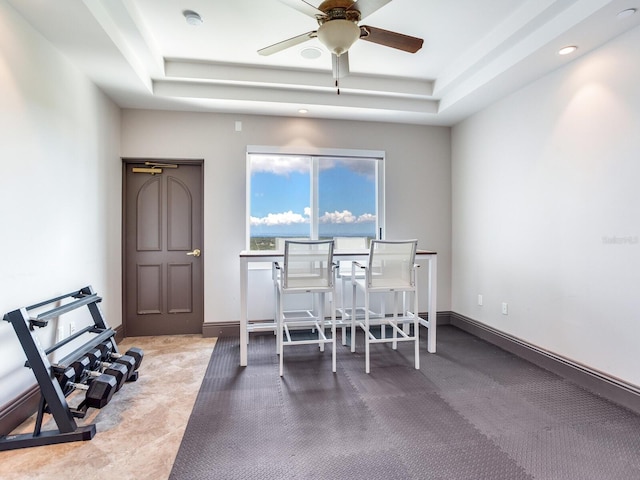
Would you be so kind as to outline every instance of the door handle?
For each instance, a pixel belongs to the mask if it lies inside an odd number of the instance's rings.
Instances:
[[[201,250],[196,248],[192,251],[187,253],[188,256],[200,257],[201,253]]]

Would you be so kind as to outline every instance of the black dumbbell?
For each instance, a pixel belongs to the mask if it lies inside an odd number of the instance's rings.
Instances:
[[[85,355],[74,362],[69,366],[74,370],[75,374],[74,382],[81,383],[88,379],[97,377],[102,373],[110,375],[116,378],[117,384],[117,390],[119,390],[129,377],[132,366],[120,363],[102,364],[95,356],[99,351],[95,350]]]
[[[113,352],[113,348],[112,343],[109,341],[101,343],[97,348],[102,352],[102,357],[104,361],[108,361],[113,360],[119,358],[123,356],[122,354]],[[144,356],[143,350],[137,347],[132,347],[123,354],[133,357],[135,360],[135,365],[134,370],[138,369],[141,363]]]
[[[91,364],[96,366],[99,368],[103,368],[111,366],[115,364],[120,364],[125,366],[127,370],[127,376],[126,380],[130,380],[136,374],[135,369],[136,361],[134,357],[127,355],[121,355],[113,356],[109,359],[103,361],[103,356],[101,351],[99,348],[95,348],[86,355],[90,358]]]
[[[59,374],[56,377],[65,396],[69,394],[75,389],[86,390],[84,403],[87,407],[100,409],[107,405],[113,396],[117,389],[117,382],[115,377],[104,373],[92,379],[87,383],[81,383],[75,382],[76,372],[73,367],[69,367]]]

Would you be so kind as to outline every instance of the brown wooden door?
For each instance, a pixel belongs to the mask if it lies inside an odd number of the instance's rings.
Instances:
[[[138,336],[201,333],[203,322],[203,219],[202,164],[184,163],[172,161],[148,160],[156,164],[170,164],[176,167],[145,165],[144,161],[125,160],[125,207],[124,238],[125,246],[124,299],[125,309],[124,328],[126,336]],[[152,169],[157,173],[148,173]]]

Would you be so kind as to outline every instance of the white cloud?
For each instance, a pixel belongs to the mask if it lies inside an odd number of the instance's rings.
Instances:
[[[311,157],[307,156],[300,157],[284,155],[251,155],[251,172],[256,173],[265,172],[285,176],[295,173],[310,174]],[[321,171],[329,170],[339,166],[345,167],[351,171],[366,178],[371,181],[375,181],[375,161],[359,159],[323,157],[318,166]]]
[[[331,213],[332,212],[325,212],[319,219],[320,223],[327,223],[338,224],[353,223],[356,221],[356,217],[348,210],[345,210],[341,212],[336,211]]]
[[[310,162],[308,157],[274,156],[266,156],[256,155],[251,157],[251,169],[252,173],[265,172],[286,176],[292,173],[310,173]]]
[[[375,222],[376,218],[375,215],[369,214],[364,214],[357,217],[351,212],[347,210],[344,210],[341,212],[336,211],[332,212],[325,212],[319,219],[319,223],[329,224],[327,223],[336,224],[347,224],[356,223]]]
[[[274,226],[283,225],[306,224],[310,223],[310,214],[311,212],[309,207],[305,207],[303,215],[290,211],[279,213],[270,213],[265,217],[251,217],[250,222],[251,226]],[[357,217],[348,210],[344,210],[341,212],[326,212],[319,218],[319,222],[325,224],[351,224],[371,222],[375,222],[377,216],[367,213]]]
[[[375,222],[376,220],[376,216],[372,214],[368,213],[361,215],[358,218],[356,223]]]
[[[260,218],[251,216],[250,223],[253,226],[265,225],[265,226],[288,225],[309,223],[309,219],[308,216],[304,216],[297,213],[293,213],[291,210],[287,212],[279,213],[270,213],[265,217]]]

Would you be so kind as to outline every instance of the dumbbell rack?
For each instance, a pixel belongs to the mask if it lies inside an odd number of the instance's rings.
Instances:
[[[70,407],[54,374],[56,369],[64,368],[84,355],[103,342],[111,342],[114,353],[118,352],[114,337],[115,331],[109,328],[98,305],[101,300],[90,285],[79,290],[26,307],[15,310],[4,315],[4,320],[12,324],[27,358],[25,366],[31,368],[37,380],[41,394],[35,425],[33,433],[0,436],[0,451],[77,441],[91,440],[96,432],[95,424],[78,426],[74,417],[84,416]],[[47,349],[42,349],[33,329],[47,326],[49,321],[71,311],[84,306],[88,307],[94,324],[80,330]],[[86,333],[90,333],[89,340],[52,365],[47,356],[61,347],[68,344]],[[58,429],[41,431],[44,414],[48,412],[53,416]],[[32,312],[56,303],[58,306],[37,314]],[[59,304],[66,299],[67,303]]]

